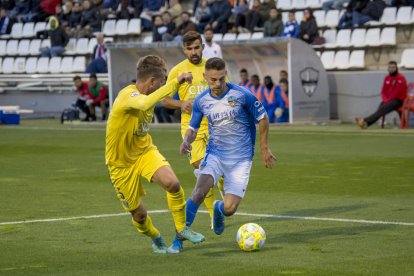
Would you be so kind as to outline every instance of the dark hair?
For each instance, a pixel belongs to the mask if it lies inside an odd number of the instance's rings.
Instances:
[[[182,15],[185,14],[189,16],[190,18],[191,16],[191,15],[188,11],[184,11],[180,14]]]
[[[284,74],[288,75],[288,72],[285,70],[280,70],[279,74],[280,73],[286,73]]]
[[[144,81],[151,77],[162,78],[166,73],[166,66],[165,62],[161,57],[153,55],[148,55],[139,59],[136,66],[137,70],[137,80],[140,81]]]
[[[255,78],[259,80],[260,82],[259,76],[256,74],[255,74],[251,76],[251,79]]]
[[[392,60],[388,62],[388,65],[393,65],[398,66],[396,61]]]
[[[93,73],[89,75],[89,78],[95,78],[93,79],[97,80],[97,75],[94,73]]]
[[[293,11],[289,11],[288,14],[292,14],[295,15],[295,12]]]
[[[282,84],[282,83],[288,85],[288,80],[286,79],[280,79],[279,83]]]
[[[206,28],[205,28],[203,32],[204,33],[208,32],[209,31],[213,32],[213,29],[210,27]]]
[[[202,43],[202,39],[200,34],[198,32],[194,31],[190,31],[186,33],[185,33],[182,39],[182,42],[183,46],[190,45],[191,45],[194,41],[199,40],[201,44]]]
[[[81,77],[78,75],[77,75],[73,77],[73,81],[80,80],[81,80]]]
[[[303,11],[305,12],[306,11],[309,13],[310,17],[308,18],[313,19],[314,19],[313,11],[309,8],[307,8]]]
[[[242,68],[239,73],[248,73],[248,71],[244,68]]]
[[[217,71],[225,69],[225,63],[223,59],[217,57],[213,57],[213,58],[208,59],[205,66],[205,70],[217,70]]]

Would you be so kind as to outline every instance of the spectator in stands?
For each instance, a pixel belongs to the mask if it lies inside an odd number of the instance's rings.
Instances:
[[[142,0],[130,0],[130,4],[131,6],[134,10],[134,18],[139,18],[144,8],[144,1]]]
[[[288,80],[286,79],[288,79],[288,74],[286,70],[280,70],[279,75],[279,80],[284,79]]]
[[[196,14],[196,11],[199,6],[199,0],[193,0],[192,2],[192,6],[193,10],[192,9],[193,14],[192,12],[193,15]]]
[[[80,25],[78,28],[81,37],[89,37],[92,33],[93,32],[99,32],[101,29],[101,22],[100,17],[97,10],[95,6],[92,6],[90,0],[84,0],[83,4],[83,8]]]
[[[299,26],[297,22],[295,17],[295,13],[292,11],[291,10],[288,14],[288,20],[284,25],[284,27],[282,37],[288,37],[297,38],[299,35]]]
[[[204,34],[205,42],[203,51],[202,56],[207,59],[214,57],[216,57],[223,58],[221,49],[220,45],[219,45],[213,41],[213,38],[214,34],[212,29],[211,28],[207,28],[204,30]]]
[[[256,75],[252,75],[251,80],[251,84],[247,87],[256,97],[258,99],[262,102],[263,100],[263,93],[264,87],[260,82],[259,76],[255,74]]]
[[[232,9],[232,12],[235,17],[235,21],[232,32],[235,33],[241,33],[246,31],[246,19],[249,12],[249,6],[247,0],[240,0],[237,6]]]
[[[65,27],[69,25],[69,22],[73,7],[73,5],[72,1],[66,1],[64,7],[63,5],[64,20],[66,23],[64,22],[61,24],[65,26]]]
[[[161,8],[165,5],[165,0],[143,0],[144,2],[143,10],[140,17],[141,19],[141,25],[143,30],[152,30],[152,17],[154,13],[159,12]]]
[[[171,15],[168,11],[164,11],[162,15],[163,25],[165,28],[166,29],[162,29],[163,33],[162,36],[162,40],[164,41],[168,41],[167,38],[168,37],[172,34],[176,27],[175,23],[173,22],[172,21]],[[166,37],[164,40],[164,36]]]
[[[33,6],[36,10],[35,14],[32,19],[35,22],[45,21],[49,16],[54,15],[55,15],[56,11],[56,6],[61,3],[61,0],[41,0],[39,6],[37,6],[33,5]]]
[[[94,48],[92,55],[92,59],[91,63],[87,66],[86,71],[86,73],[92,74],[99,73],[106,73],[108,72],[107,67],[107,50],[105,46],[104,39],[104,34],[100,33],[96,35],[97,43],[97,44]]]
[[[241,81],[239,84],[240,86],[249,87],[251,84],[252,83],[250,79],[249,80],[249,75],[247,69],[243,68],[242,68],[239,73],[239,74]]]
[[[228,1],[229,0],[211,0],[213,1],[210,7],[211,13],[211,17],[209,23],[204,27],[207,28],[212,28],[215,34],[216,33],[220,33],[224,34],[227,32],[227,28],[228,20],[231,15],[231,7]]]
[[[116,13],[116,18],[119,19],[128,19],[133,18],[134,14],[134,8],[131,6],[130,5],[128,0],[121,0],[117,8]]]
[[[282,35],[283,30],[283,26],[282,17],[278,10],[274,7],[272,9],[271,7],[269,14],[270,14],[270,18],[264,23],[264,37],[273,37],[277,36],[278,37]]]
[[[67,22],[65,14],[64,14],[62,6],[60,4],[56,6],[56,15],[55,15],[57,19],[58,19],[61,26],[64,27],[66,26]]]
[[[83,82],[80,76],[76,75],[73,79],[74,85],[75,83],[76,90],[79,94],[77,98],[76,105],[79,109],[85,113],[86,115],[85,119],[82,120],[84,121],[89,121],[91,118],[91,116],[89,108],[86,103],[86,102],[89,98],[89,93],[88,82]]]
[[[49,20],[50,30],[43,31],[44,38],[50,37],[51,47],[45,47],[40,49],[41,51],[41,56],[44,57],[51,57],[62,56],[65,50],[65,46],[69,43],[69,38],[65,31],[60,25],[58,20],[56,17],[52,16]]]
[[[265,0],[261,3],[260,1],[256,0],[254,3],[253,9],[249,12],[247,16],[246,27],[250,32],[254,32],[255,27],[263,27],[265,21],[266,22],[269,18],[269,11],[276,6],[274,0]]]
[[[102,112],[102,121],[106,120],[106,111],[109,104],[108,96],[106,87],[105,86],[102,82],[97,80],[97,78],[96,74],[91,74],[89,78],[89,83],[88,87],[89,93],[89,98],[86,102],[89,108],[90,112],[91,120],[96,122],[95,107],[100,107]]]
[[[12,19],[11,18],[8,14],[7,10],[5,8],[1,8],[0,13],[0,35],[9,34],[10,34],[13,23]]]
[[[341,17],[338,23],[338,29],[344,29],[351,28],[353,23],[352,20],[353,12],[361,12],[366,6],[369,0],[350,0],[345,12]]]
[[[78,26],[80,26],[81,19],[82,13],[82,8],[79,2],[74,2],[72,10],[70,15],[69,18],[67,30],[69,30],[67,32],[70,37],[76,37],[77,35]]]
[[[282,78],[281,80],[280,78],[279,85],[280,89],[277,94],[276,97],[276,108],[274,114],[275,119],[276,123],[289,122],[289,102],[288,81],[286,78]]]
[[[319,37],[318,27],[316,21],[315,17],[313,16],[313,12],[309,9],[308,8],[304,10],[304,16],[299,26],[299,38],[309,44],[311,44],[314,42],[315,38]]]
[[[167,9],[161,9],[162,11],[166,11],[165,10],[169,12],[171,16],[173,21],[176,25],[177,26],[179,26],[182,22],[181,16],[183,11],[182,7],[178,0],[169,0],[169,2],[168,4],[169,8]],[[190,15],[189,12],[188,14]]]
[[[14,18],[17,17],[22,16],[20,15],[27,14],[30,10],[30,1],[22,0],[18,0],[16,1],[15,2],[15,6],[10,12],[10,17]]]
[[[272,78],[269,76],[265,76],[264,81],[263,96],[262,100],[263,105],[265,108],[268,115],[269,121],[271,123],[273,123],[275,118],[275,112],[277,105],[277,97],[280,93],[280,87],[274,84]]]
[[[162,16],[158,15],[156,17],[155,15],[153,22],[154,20],[153,27],[153,32],[152,36],[153,38],[153,42],[157,42],[162,41],[162,35],[167,31],[167,27],[163,24]]]
[[[205,23],[207,24],[210,18],[211,14],[210,8],[209,8],[208,4],[208,0],[202,0],[201,3],[201,5],[196,8],[198,9],[195,9],[195,14],[194,12],[195,18],[195,19],[197,22],[198,23]]]
[[[182,13],[181,18],[182,23],[178,26],[175,29],[171,34],[166,33],[163,37],[163,41],[170,41],[174,40],[177,41],[181,41],[184,34],[190,31],[196,31],[197,27],[196,26],[190,19],[190,14],[186,11]]]
[[[324,11],[327,11],[331,9],[340,10],[342,10],[345,4],[348,4],[350,0],[329,0],[322,3],[322,7]]]
[[[15,6],[15,0],[2,0],[1,2],[0,0],[1,7],[8,11],[13,9]]]
[[[370,0],[367,4],[366,6],[361,12],[355,11],[352,14],[352,24],[353,28],[357,28],[361,25],[363,25],[368,22],[371,21],[379,21],[381,17],[386,6],[385,2],[382,0]]]
[[[394,61],[390,61],[388,64],[388,72],[389,74],[385,77],[382,88],[381,93],[382,100],[378,108],[374,113],[369,116],[365,118],[360,117],[356,119],[356,123],[363,129],[365,129],[374,123],[379,119],[389,113],[393,111],[397,111],[402,106],[405,99],[407,95],[407,83],[405,77],[400,72],[399,74],[397,63]]]

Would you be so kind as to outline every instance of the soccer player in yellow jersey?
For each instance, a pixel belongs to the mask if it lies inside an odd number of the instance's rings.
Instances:
[[[185,225],[186,215],[184,192],[176,176],[168,163],[155,146],[149,133],[149,125],[153,118],[154,106],[165,97],[174,93],[180,84],[186,82],[191,83],[192,77],[191,73],[183,73],[170,80],[164,85],[166,77],[166,64],[160,57],[151,55],[140,58],[137,64],[137,80],[135,85],[129,85],[120,91],[115,101],[107,123],[106,138],[106,151],[105,156],[111,180],[124,209],[132,214],[132,223],[140,233],[152,238],[152,248],[155,253],[167,253],[167,247],[159,231],[154,226],[141,200],[144,193],[141,177],[145,177],[148,181],[158,183],[166,190],[168,205],[173,217],[177,234],[181,239],[190,241],[195,244],[204,241],[204,236],[191,230]]]
[[[168,97],[161,103],[168,108],[181,109],[182,113],[181,118],[181,133],[183,137],[189,126],[193,102],[196,97],[209,87],[203,76],[205,69],[206,59],[202,58],[202,54],[204,47],[200,34],[194,31],[189,31],[182,37],[182,46],[186,59],[171,69],[167,81],[177,78],[177,76],[183,73],[191,73],[193,77],[192,83],[184,83],[179,85],[175,98]],[[208,140],[208,123],[206,118],[203,118],[195,140],[192,145],[192,149],[188,154],[190,164],[198,170],[200,162],[204,157]],[[204,202],[210,214],[211,219],[213,216],[213,204],[215,200],[214,191],[212,187],[206,196]],[[178,253],[182,248],[182,242],[177,236],[172,245],[169,249],[169,253]],[[222,179],[219,180],[219,188],[222,183]]]

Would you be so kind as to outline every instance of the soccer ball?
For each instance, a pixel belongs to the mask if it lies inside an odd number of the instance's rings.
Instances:
[[[237,242],[242,251],[256,251],[261,249],[264,245],[266,239],[266,235],[265,232],[261,226],[257,224],[253,223],[248,223],[241,226],[238,231],[236,237]]]

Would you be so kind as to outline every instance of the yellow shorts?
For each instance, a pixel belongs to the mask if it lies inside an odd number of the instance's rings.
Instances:
[[[169,166],[168,162],[162,154],[156,149],[152,149],[139,157],[135,163],[135,164],[129,167],[118,167],[108,166],[110,177],[115,189],[116,194],[121,202],[123,207],[127,211],[135,210],[139,206],[141,198],[145,193],[142,183],[141,177],[146,178],[150,182],[153,175],[160,167]]]
[[[190,153],[188,153],[188,156],[190,164],[192,164],[204,158],[206,151],[207,141],[208,141],[207,137],[203,138],[199,138],[194,141],[191,145],[192,145],[192,149]]]

